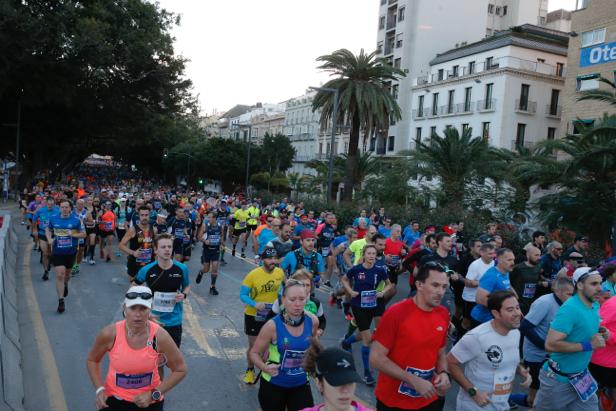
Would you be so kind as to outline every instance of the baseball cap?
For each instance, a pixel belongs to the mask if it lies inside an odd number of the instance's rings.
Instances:
[[[353,357],[351,354],[339,348],[332,347],[324,350],[320,353],[316,359],[316,372],[317,376],[322,377],[331,385],[335,387],[352,383],[359,383],[363,382],[355,368]]]
[[[312,238],[316,238],[315,234],[311,230],[305,229],[306,230],[302,230],[300,234],[300,239],[302,240]]]
[[[601,274],[596,270],[591,269],[593,268],[587,267],[582,267],[575,270],[572,277],[574,284],[586,277],[590,275],[597,274]]]
[[[579,235],[576,235],[575,239],[576,243],[578,241],[589,241],[589,237],[581,234],[577,234]]]
[[[126,293],[124,302],[126,307],[129,307],[137,305],[141,305],[151,309],[152,303],[152,297],[153,295],[151,289],[145,286],[132,286]]]
[[[271,247],[267,247],[262,251],[261,256],[262,259],[271,258],[277,258],[278,256],[277,250],[275,248]]]

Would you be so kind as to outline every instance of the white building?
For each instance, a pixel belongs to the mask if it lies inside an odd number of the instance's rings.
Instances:
[[[440,136],[446,127],[455,127],[461,132],[468,127],[472,128],[474,136],[483,136],[495,147],[513,149],[519,144],[529,147],[538,141],[559,136],[561,109],[561,95],[564,85],[565,66],[567,59],[568,34],[532,25],[524,25],[497,34],[483,40],[439,54],[430,63],[430,70],[426,75],[415,78],[411,96],[413,124],[412,136],[413,142],[427,139],[436,131]]]
[[[430,68],[429,62],[438,54],[454,47],[478,41],[500,30],[526,23],[541,24],[546,20],[548,0],[380,0],[377,42],[377,51],[380,57],[385,57],[396,67],[403,69],[408,75],[397,84],[392,84],[392,93],[396,95],[402,111],[402,119],[390,127],[387,134],[380,135],[375,147],[387,147],[386,154],[392,153],[411,148],[411,132],[414,128],[411,117],[411,91],[413,78],[428,75]]]

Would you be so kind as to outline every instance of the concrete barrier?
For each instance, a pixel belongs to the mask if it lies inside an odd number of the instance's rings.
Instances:
[[[4,214],[0,234],[0,410],[15,411],[24,411],[23,403],[24,397],[22,369],[21,365],[22,357],[17,312],[17,294],[16,283],[18,244],[17,234],[10,214]]]

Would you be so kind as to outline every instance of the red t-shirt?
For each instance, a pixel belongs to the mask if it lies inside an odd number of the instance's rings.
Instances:
[[[390,238],[387,238],[386,240],[384,252],[385,255],[400,256],[401,256],[401,252],[403,248],[404,244],[401,240],[394,241]]]
[[[413,299],[409,298],[393,305],[386,310],[372,339],[378,342],[389,350],[388,358],[403,369],[413,368],[413,371],[434,371],[432,379],[435,375],[439,350],[446,344],[449,321],[449,314],[446,308],[442,306],[436,307],[431,311],[421,310],[415,303]],[[375,393],[378,400],[389,407],[413,410],[425,407],[438,399],[436,395],[429,399],[424,398],[418,394],[402,387],[402,382],[394,379],[381,372],[378,377]],[[408,394],[400,393],[405,390]]]
[[[363,239],[365,236],[368,230],[366,227],[366,229],[356,228],[357,234],[357,239]]]

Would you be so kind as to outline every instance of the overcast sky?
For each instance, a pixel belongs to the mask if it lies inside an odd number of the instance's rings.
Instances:
[[[316,57],[345,47],[356,53],[362,48],[372,51],[376,46],[379,0],[370,0],[159,0],[160,6],[181,16],[181,25],[173,30],[176,52],[189,59],[186,74],[194,82],[194,91],[198,94],[203,114],[227,110],[236,104],[253,104],[257,102],[276,103],[303,94],[308,86],[317,86],[327,80],[327,75],[316,70]],[[550,0],[550,11],[561,8],[572,9],[576,0]]]

